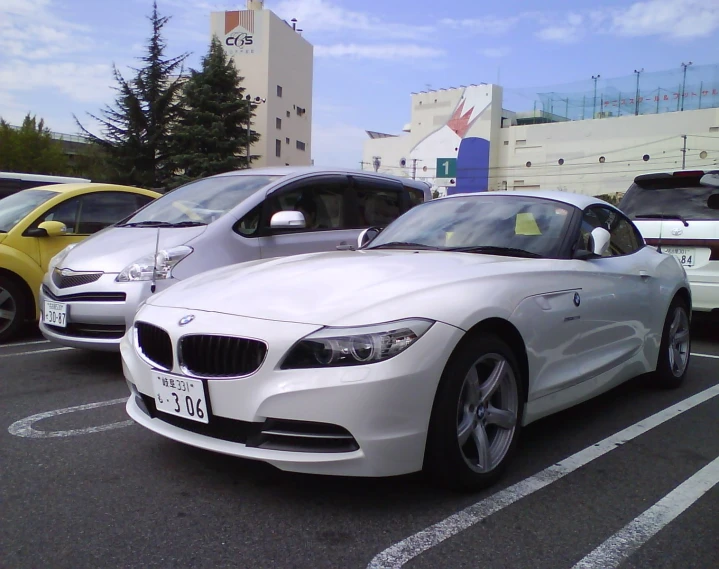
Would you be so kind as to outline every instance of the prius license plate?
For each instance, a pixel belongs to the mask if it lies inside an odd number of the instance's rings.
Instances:
[[[663,247],[662,248],[662,252],[673,255],[684,267],[690,267],[694,266],[695,262],[695,258],[696,250],[692,248]]]
[[[156,408],[160,411],[197,422],[209,423],[207,408],[206,395],[203,383],[201,380],[157,372],[153,372],[152,376]]]
[[[46,324],[63,328],[67,326],[67,304],[58,302],[44,301],[44,307],[43,320]]]

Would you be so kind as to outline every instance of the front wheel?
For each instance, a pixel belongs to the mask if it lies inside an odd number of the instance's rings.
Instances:
[[[0,342],[4,342],[11,339],[17,332],[24,320],[25,316],[25,298],[21,289],[11,280],[6,277],[0,276]]]
[[[655,376],[657,384],[662,387],[671,388],[679,387],[683,383],[689,366],[691,343],[689,312],[686,302],[677,296],[671,303],[665,320]]]
[[[523,382],[515,354],[507,344],[494,335],[472,335],[462,341],[450,358],[440,381],[432,412],[425,455],[424,468],[429,475],[443,485],[462,490],[475,490],[492,484],[499,478],[514,452],[521,426],[524,404]]]

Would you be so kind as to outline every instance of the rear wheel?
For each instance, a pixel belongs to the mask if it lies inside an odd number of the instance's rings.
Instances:
[[[665,320],[655,376],[658,384],[663,387],[672,388],[679,387],[683,382],[689,366],[691,343],[689,312],[686,302],[679,297],[675,297],[670,306]]]
[[[509,346],[495,335],[471,335],[460,344],[451,357],[445,369],[435,398],[428,436],[424,468],[429,475],[443,485],[462,490],[475,490],[492,484],[500,477],[516,447],[524,405],[523,383],[515,355]]]
[[[4,276],[0,276],[0,342],[4,342],[10,339],[17,333],[25,318],[25,311],[26,299],[20,287],[16,285],[13,281]]]

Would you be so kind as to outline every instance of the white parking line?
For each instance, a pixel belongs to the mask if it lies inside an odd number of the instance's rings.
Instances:
[[[526,479],[468,507],[463,510],[393,545],[375,556],[369,564],[368,569],[398,568],[427,550],[523,498],[547,486],[631,440],[641,435],[692,408],[719,395],[719,385],[715,385],[630,426]]]
[[[62,348],[43,349],[45,350],[28,351],[9,354],[0,354],[0,358],[5,358],[37,354],[70,350],[72,350],[75,348],[67,347],[60,347]]]
[[[708,358],[717,359],[719,359],[719,355],[702,354],[698,353],[691,353],[690,352],[691,356]]]
[[[0,345],[0,349],[5,348],[20,347],[30,345],[46,343],[49,343],[49,340],[39,340],[35,341],[31,341],[18,343],[4,344]]]
[[[711,462],[615,534],[575,565],[572,569],[610,569],[616,567],[663,528],[671,522],[713,487],[719,483],[719,457]]]

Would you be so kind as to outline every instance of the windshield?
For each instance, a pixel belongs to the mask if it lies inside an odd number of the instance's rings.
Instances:
[[[489,195],[456,197],[429,202],[411,209],[391,224],[370,243],[368,249],[385,248],[456,250],[479,253],[502,254],[513,256],[556,257],[566,233],[573,206],[541,198],[506,195]]]
[[[663,215],[679,217],[687,221],[710,220],[719,220],[719,210],[710,209],[707,204],[708,196],[719,192],[718,188],[710,186],[659,189],[655,188],[647,189],[634,184],[627,192],[618,206],[630,219],[641,221],[645,215],[649,219]]]
[[[138,225],[181,224],[185,225],[196,224],[208,224],[218,219],[257,191],[280,177],[265,175],[240,175],[234,176],[201,179],[182,186],[155,200],[119,225]]]
[[[46,190],[25,190],[0,199],[0,233],[7,233],[36,208],[43,203],[58,195],[58,192]]]

